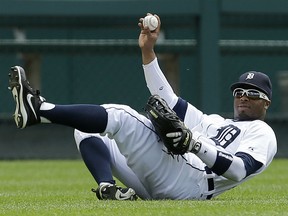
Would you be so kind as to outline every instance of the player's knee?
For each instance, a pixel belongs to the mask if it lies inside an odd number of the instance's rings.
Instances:
[[[80,150],[80,145],[82,141],[88,138],[95,137],[102,139],[104,139],[100,134],[94,133],[85,133],[76,129],[74,131],[74,139],[78,150]]]
[[[95,134],[85,133],[76,129],[74,131],[74,137],[76,145],[79,151],[80,147],[80,144],[84,139],[95,136]]]
[[[80,131],[76,129],[74,131],[74,138],[78,151],[79,151],[80,142],[83,140],[81,137]]]

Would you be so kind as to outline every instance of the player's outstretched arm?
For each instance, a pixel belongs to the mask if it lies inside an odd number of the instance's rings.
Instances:
[[[240,181],[245,178],[251,174],[255,173],[259,169],[260,169],[263,164],[255,159],[250,155],[246,153],[242,152],[236,153],[237,154],[232,154],[228,152],[223,149],[220,149],[215,146],[205,142],[204,143],[204,139],[197,148],[197,152],[192,152],[196,154],[213,172],[220,176],[220,175],[234,181]]]
[[[166,141],[166,143],[164,142],[168,149],[171,145],[171,152],[175,154],[183,154],[187,152],[191,152],[195,154],[215,173],[220,176],[223,176],[231,180],[236,181],[240,181],[245,178],[251,174],[255,173],[263,164],[255,159],[250,155],[244,152],[239,152],[235,154],[232,154],[221,148],[209,143],[208,138],[202,137],[201,141],[198,139],[192,138],[192,133],[188,136],[189,140],[189,144],[181,142],[183,139],[183,134],[186,138],[188,133],[178,132],[171,132],[166,134],[167,140],[171,142],[172,144]]]
[[[143,22],[144,18],[140,18],[138,25],[141,30],[139,37],[139,47],[141,48],[142,56],[142,60],[144,72],[145,79],[149,90],[152,95],[157,94],[161,96],[161,97],[165,99],[169,106],[173,107],[177,103],[178,97],[174,93],[172,88],[166,79],[166,78],[159,67],[154,49],[155,44],[158,38],[161,26],[161,22],[159,16],[154,15],[158,20],[158,27],[154,31],[150,31],[148,27],[144,27]],[[147,15],[152,15],[151,13],[147,13]]]
[[[150,31],[148,27],[144,27],[143,22],[144,18],[140,18],[139,21],[138,25],[140,28],[141,29],[138,41],[139,45],[140,49],[141,47],[142,57],[142,61],[144,65],[148,64],[153,61],[156,57],[156,55],[154,51],[154,47],[159,35],[161,24],[160,18],[156,15],[154,15],[158,20],[158,26],[154,31]],[[147,15],[151,15],[153,14],[147,13]]]

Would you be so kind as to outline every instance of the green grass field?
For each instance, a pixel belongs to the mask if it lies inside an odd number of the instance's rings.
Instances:
[[[241,185],[210,201],[146,201],[138,200],[135,202],[103,201],[98,201],[93,193],[90,191],[92,187],[97,187],[85,166],[81,160],[16,161],[0,161],[0,215],[10,216],[21,215],[33,216],[54,215],[130,215],[136,216],[141,215],[223,215],[258,215],[288,215],[288,160],[280,159],[276,159],[265,172],[253,179]]]

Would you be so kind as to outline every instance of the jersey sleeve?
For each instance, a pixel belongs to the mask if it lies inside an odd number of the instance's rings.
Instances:
[[[185,100],[177,96],[168,82],[161,69],[158,62],[156,57],[152,62],[146,65],[143,65],[144,73],[145,78],[147,86],[151,94],[157,94],[166,101],[169,107],[174,110],[187,127],[191,129],[202,121],[203,113]]]
[[[275,135],[272,129],[264,122],[259,120],[255,120],[246,131],[237,150],[237,152],[242,152],[250,155],[256,160],[260,162],[264,165],[266,166],[270,164],[277,151],[277,143]]]
[[[178,100],[178,97],[174,92],[163,73],[158,64],[157,58],[155,58],[152,62],[146,65],[143,65],[145,80],[146,80],[146,84],[151,94],[151,95],[156,94],[158,95],[166,101],[169,107],[173,108],[176,104]]]

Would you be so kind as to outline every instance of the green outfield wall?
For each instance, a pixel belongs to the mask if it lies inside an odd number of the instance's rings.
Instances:
[[[272,104],[268,112],[267,121],[275,130],[279,144],[279,157],[288,157],[287,133],[288,127],[288,1],[284,0],[126,0],[92,0],[88,1],[70,0],[49,1],[45,0],[0,0],[0,159],[14,158],[75,158],[79,157],[73,138],[73,129],[46,125],[22,130],[16,129],[11,118],[14,111],[14,103],[10,93],[7,89],[9,68],[16,64],[22,65],[27,71],[32,85],[37,87],[48,100],[57,103],[120,103],[127,104],[141,112],[149,95],[144,79],[141,62],[141,55],[137,42],[139,31],[137,24],[139,18],[149,12],[158,14],[162,21],[162,36],[156,47],[160,64],[176,93],[207,113],[218,113],[231,118],[233,110],[233,100],[229,87],[241,73],[251,70],[266,72],[271,78],[273,86],[273,95]]]

